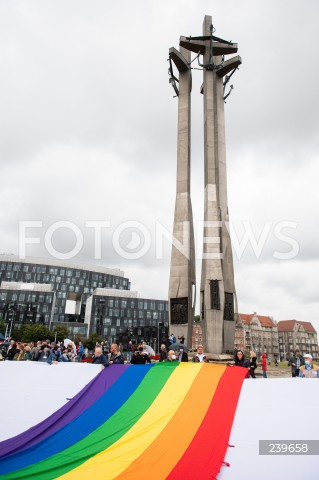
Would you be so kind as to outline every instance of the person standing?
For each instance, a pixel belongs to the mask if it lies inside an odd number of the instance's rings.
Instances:
[[[291,366],[291,373],[293,378],[295,377],[299,377],[300,370],[301,366],[305,365],[304,358],[300,355],[300,351],[297,349],[296,349],[294,354],[291,358],[288,364]]]
[[[176,355],[174,350],[169,350],[168,353],[167,361],[170,362],[176,362],[177,360]]]
[[[209,363],[209,360],[207,355],[204,355],[203,351],[203,347],[202,345],[198,345],[197,352],[197,354],[193,357],[192,361],[198,363],[198,362],[200,363],[204,362]]]
[[[109,364],[124,364],[124,358],[123,354],[119,351],[119,348],[117,344],[111,344],[111,349],[110,347],[111,353],[111,355],[109,360]]]
[[[311,354],[307,354],[305,355],[304,356],[304,363],[305,364],[300,367],[299,377],[304,378],[319,378],[319,370],[318,366],[313,364],[312,362],[313,358]]]
[[[236,354],[235,363],[236,366],[247,368],[249,371],[250,366],[249,362],[245,357],[243,351],[239,349]]]
[[[240,350],[237,350],[235,361],[235,366],[242,367],[247,369],[246,377],[244,378],[249,378],[249,375],[250,363],[245,357],[243,351],[239,349]]]
[[[250,351],[250,374],[252,378],[256,378],[255,373],[254,374],[256,367],[257,369],[257,357],[255,352],[254,351]]]
[[[132,358],[133,352],[134,354],[134,350],[135,348],[133,343],[130,339],[127,350],[127,361],[130,362]]]
[[[160,355],[159,362],[163,362],[167,361],[168,353],[167,355],[166,345],[164,344],[161,345],[161,350]]]
[[[107,357],[104,355],[101,347],[96,347],[95,350],[92,362],[92,364],[100,364],[102,369],[103,369],[109,366],[109,363]]]
[[[131,360],[131,364],[146,364],[146,363],[150,364],[151,362],[151,360],[149,356],[145,353],[142,345],[141,344],[135,352]]]
[[[7,360],[13,361],[15,356],[15,355],[20,353],[20,349],[18,349],[18,347],[15,341],[13,340],[11,340],[10,343],[10,345],[7,351],[6,357],[6,361]]]
[[[79,342],[78,351],[77,359],[79,363],[80,361],[81,363],[84,353],[84,346],[82,342]]]
[[[262,374],[264,378],[267,378],[267,360],[266,355],[264,352],[262,355],[262,360],[261,364],[262,368]]]
[[[183,347],[182,346],[179,350],[178,362],[188,362],[188,356],[186,352],[185,352]]]
[[[172,332],[169,338],[170,342],[171,345],[175,343],[176,343],[176,338]]]

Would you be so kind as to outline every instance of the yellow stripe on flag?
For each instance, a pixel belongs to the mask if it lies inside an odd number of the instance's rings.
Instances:
[[[155,440],[175,414],[180,406],[197,375],[203,366],[202,364],[181,363],[170,377],[161,391],[150,407],[131,429],[122,437],[116,442],[105,450],[79,466],[75,469],[59,477],[58,480],[77,480],[80,478],[103,478],[103,480],[109,480],[113,479],[126,469],[134,460],[140,456],[151,443]]]

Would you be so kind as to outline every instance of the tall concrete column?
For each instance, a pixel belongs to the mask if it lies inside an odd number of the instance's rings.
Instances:
[[[222,58],[218,50],[210,40],[205,40],[205,52],[203,56],[203,64],[209,66],[203,70],[204,81],[203,85],[204,119],[204,186],[205,190],[204,205],[204,237],[201,282],[201,318],[203,325],[207,352],[220,354],[228,349],[233,350],[234,342],[236,299],[231,243],[228,228],[228,215],[226,161],[223,76],[219,71],[222,66]],[[203,35],[205,39],[212,34],[212,20],[211,16],[205,16],[203,26]]]
[[[191,346],[193,320],[194,316],[195,296],[195,263],[194,240],[192,207],[190,193],[190,160],[191,140],[190,136],[191,124],[191,72],[189,66],[191,54],[181,46],[179,53],[174,47],[169,50],[170,60],[174,62],[179,72],[178,92],[178,123],[177,146],[177,171],[176,194],[173,233],[173,239],[169,285],[169,315],[170,329],[176,337],[184,336],[186,345]]]
[[[237,307],[231,244],[228,228],[228,213],[225,135],[224,102],[224,87],[228,80],[224,78],[227,74],[236,70],[241,63],[239,55],[224,62],[224,56],[237,52],[237,44],[215,37],[211,17],[205,15],[203,27],[203,35],[199,37],[180,37],[180,46],[189,51],[203,57],[203,84],[202,88],[204,109],[204,233],[200,296],[200,315],[204,331],[205,351],[212,353],[219,354],[228,349],[232,350],[234,345],[235,320]],[[192,268],[187,269],[185,264],[176,253],[172,253],[172,261],[170,285],[170,307],[173,303],[172,300],[176,294],[181,284],[185,285],[185,299],[188,294],[192,276]],[[181,235],[177,225],[181,225],[182,218],[191,218],[191,206],[186,200],[189,194],[185,196],[183,209],[177,195],[176,205],[180,205],[175,211],[174,233]],[[190,132],[185,129],[179,115],[178,151],[188,153]],[[186,113],[190,114],[190,105],[186,102],[186,93],[183,101],[179,96],[179,107],[188,119],[188,129],[191,122]],[[186,160],[181,164],[179,155],[178,165],[182,165],[181,171],[190,173],[186,168]],[[178,186],[181,173],[178,167]],[[188,274],[188,281],[184,276],[184,272]],[[186,191],[184,184],[181,193]],[[171,330],[173,324],[171,315]],[[191,261],[188,266],[193,266]],[[187,177],[183,177],[185,183]],[[179,280],[183,277],[183,283]]]

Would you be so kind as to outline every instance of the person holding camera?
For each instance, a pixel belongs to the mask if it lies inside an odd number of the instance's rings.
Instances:
[[[136,351],[135,351],[131,360],[131,364],[142,364],[151,363],[151,359],[150,358],[144,350],[142,345],[139,345]]]

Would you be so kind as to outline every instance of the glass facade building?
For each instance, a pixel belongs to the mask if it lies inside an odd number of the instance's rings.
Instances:
[[[2,282],[2,287],[0,290],[0,313],[5,322],[10,325],[17,324],[21,325],[37,323],[45,324],[50,326],[53,319],[53,315],[55,304],[55,293],[50,285],[42,285],[36,286],[32,284],[28,284],[17,282]]]
[[[130,290],[130,283],[122,271],[93,265],[79,265],[60,261],[27,257],[24,261],[13,255],[0,255],[0,317],[8,324],[22,325],[26,323],[42,323],[52,328],[62,324],[68,328],[70,335],[86,337],[95,332],[109,342],[122,342],[125,349],[129,340],[144,341],[157,350],[159,344],[168,334],[168,301],[139,298],[137,293]]]
[[[130,290],[130,284],[129,279],[124,277],[124,273],[119,270],[103,268],[98,266],[73,264],[69,262],[28,257],[23,259],[13,255],[0,255],[0,285],[3,281],[10,282],[17,282],[30,283],[34,285],[41,284],[51,284],[56,297],[53,315],[54,322],[69,322],[71,321],[84,322],[85,308],[86,301],[96,288],[109,288],[123,290]],[[74,302],[74,312],[67,312],[67,301]],[[0,305],[0,314],[6,306],[7,300],[1,300]]]
[[[167,338],[168,330],[168,301],[140,298],[139,299],[136,292],[117,292],[113,290],[109,290],[97,289],[87,301],[85,322],[88,324],[89,334],[96,332],[102,337],[110,342],[123,343],[125,349],[129,340],[137,342],[142,341],[150,345],[156,350],[163,337]]]

